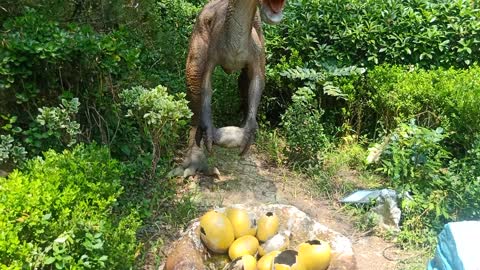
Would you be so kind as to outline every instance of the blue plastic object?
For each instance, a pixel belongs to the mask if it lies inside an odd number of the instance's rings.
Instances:
[[[452,222],[445,225],[444,228],[438,237],[438,244],[436,248],[435,256],[429,263],[427,267],[428,270],[480,270],[480,249],[478,248],[480,243],[480,221],[465,221],[461,222]]]

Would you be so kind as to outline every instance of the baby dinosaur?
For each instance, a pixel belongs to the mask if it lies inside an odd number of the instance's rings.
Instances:
[[[258,127],[256,117],[261,95],[265,84],[265,58],[264,39],[262,31],[260,16],[265,23],[276,24],[280,22],[283,16],[283,10],[286,0],[213,0],[206,4],[198,16],[191,36],[186,66],[187,96],[190,108],[193,112],[187,155],[182,165],[183,177],[194,175],[199,171],[208,174],[218,174],[218,170],[209,170],[206,164],[206,158],[203,150],[202,141],[208,152],[212,152],[212,145],[217,144],[225,147],[240,147],[242,155],[246,153],[253,141]],[[239,91],[244,122],[242,128],[228,127],[217,129],[213,125],[211,108],[212,92],[211,75],[217,65],[220,65],[226,73],[241,71],[238,81]]]

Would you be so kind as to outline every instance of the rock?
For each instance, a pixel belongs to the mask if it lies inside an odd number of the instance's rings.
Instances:
[[[306,214],[293,206],[280,204],[258,205],[237,204],[228,207],[242,208],[258,217],[267,212],[271,211],[276,213],[280,219],[280,226],[279,231],[288,231],[291,233],[290,238],[290,248],[295,249],[299,244],[308,240],[318,239],[326,241],[330,243],[332,250],[332,258],[329,270],[353,270],[357,269],[355,258],[350,240],[341,234],[330,229],[314,220]],[[189,267],[183,269],[206,269],[204,265],[208,265],[212,262],[212,258],[217,257],[217,255],[210,253],[200,241],[199,233],[199,221],[195,218],[183,233],[181,237],[167,248],[167,259],[165,265],[158,270],[172,270],[181,268],[170,268],[177,264],[181,264]],[[225,262],[220,259],[222,265],[215,265],[215,269],[221,269],[225,266]],[[227,208],[220,208],[216,211],[223,212]]]
[[[378,215],[378,224],[381,228],[386,229],[392,229],[399,232],[399,224],[401,216],[401,211],[397,205],[397,195],[395,191],[387,189],[382,189],[380,193],[376,202],[376,206],[372,210],[372,212]]]
[[[376,206],[370,211],[369,216],[373,221],[374,219],[376,225],[383,229],[391,229],[395,231],[399,231],[399,224],[401,216],[401,211],[397,205],[397,194],[395,190],[387,189],[380,190],[359,190],[351,194],[345,198],[340,201],[345,203],[368,204],[375,200]]]

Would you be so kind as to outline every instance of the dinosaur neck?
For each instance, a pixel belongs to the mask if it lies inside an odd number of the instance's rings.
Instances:
[[[250,37],[252,29],[253,22],[257,7],[258,0],[229,0],[228,6],[226,24],[227,29],[226,33],[227,37],[227,43],[231,46],[236,47],[240,47],[248,41]]]

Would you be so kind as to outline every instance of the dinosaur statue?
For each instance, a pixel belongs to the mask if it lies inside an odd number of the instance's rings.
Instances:
[[[195,175],[198,171],[208,174],[218,174],[218,170],[207,168],[202,142],[209,153],[213,144],[225,147],[240,147],[242,156],[246,153],[253,141],[258,127],[256,117],[261,95],[265,84],[265,62],[264,39],[262,31],[260,16],[265,23],[276,24],[281,21],[286,0],[210,0],[198,15],[190,41],[189,50],[186,66],[187,92],[190,108],[193,112],[187,155],[181,167],[175,174],[181,174],[185,177]],[[241,99],[241,108],[243,112],[243,127],[225,127],[218,129],[213,126],[211,107],[212,92],[211,75],[217,65],[222,67],[225,72],[241,71],[238,81],[239,92]]]

